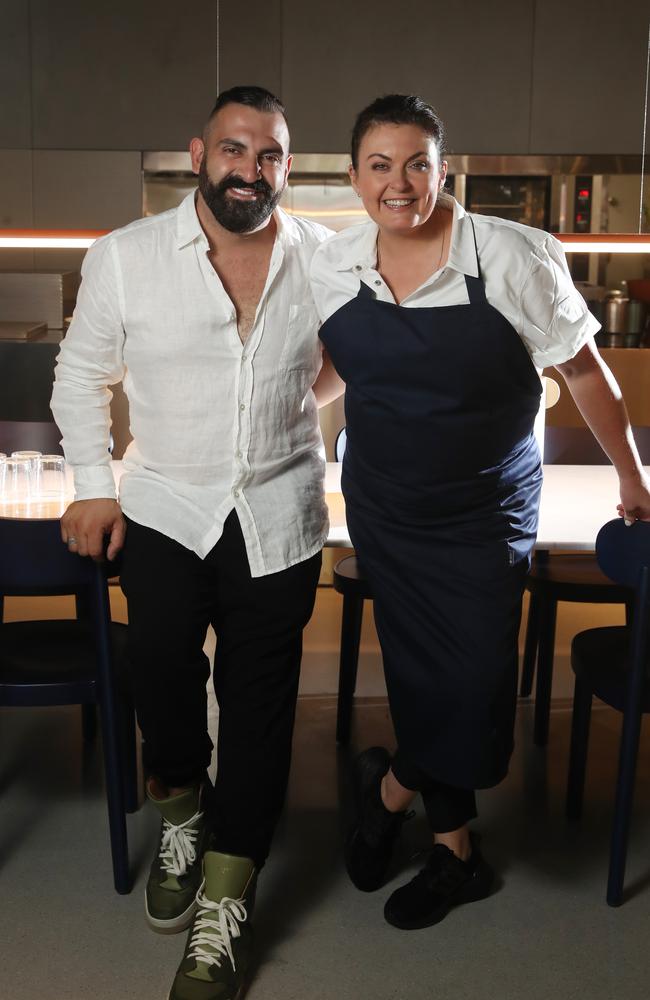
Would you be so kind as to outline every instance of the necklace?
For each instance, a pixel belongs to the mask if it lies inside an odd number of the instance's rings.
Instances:
[[[447,227],[445,224],[443,227],[442,239],[440,253],[436,268],[434,269],[434,273],[440,269],[444,255],[445,245],[446,245]],[[376,264],[376,270],[381,273],[381,264],[380,233],[377,237],[376,250],[377,257]]]

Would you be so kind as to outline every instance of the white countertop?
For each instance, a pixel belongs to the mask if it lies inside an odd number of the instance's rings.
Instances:
[[[594,550],[597,532],[605,522],[617,516],[616,506],[619,500],[617,475],[611,465],[550,465],[544,467],[544,479],[540,509],[540,521],[536,547],[540,549]],[[326,477],[326,490],[331,522],[328,545],[350,546],[350,542],[345,523],[344,506],[340,493],[340,466],[336,463],[328,463]],[[650,473],[650,466],[645,469]]]
[[[542,549],[593,550],[597,533],[602,524],[617,516],[616,506],[619,501],[617,476],[612,466],[596,466],[544,465],[544,482],[542,492],[537,548]],[[347,547],[351,545],[345,520],[345,506],[340,490],[341,465],[337,463],[327,463],[325,486],[330,518],[330,528],[327,546]],[[0,505],[0,517],[59,518],[72,496],[72,470],[68,470],[70,495],[59,503],[36,502],[29,505]],[[115,480],[119,482],[123,464],[117,461],[112,463]]]

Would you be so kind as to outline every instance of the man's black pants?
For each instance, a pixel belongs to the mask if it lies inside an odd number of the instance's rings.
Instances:
[[[252,579],[238,518],[233,511],[226,520],[222,537],[204,559],[157,531],[129,520],[121,580],[129,611],[129,656],[134,675],[137,716],[143,736],[145,769],[169,786],[182,787],[202,778],[209,764],[213,746],[207,731],[207,683],[210,665],[202,649],[208,625],[212,623],[217,639],[213,681],[220,711],[217,753],[217,775],[213,804],[214,850],[253,858],[258,868],[264,863],[286,793],[302,647],[302,632],[312,613],[321,562],[320,553],[281,572]]]

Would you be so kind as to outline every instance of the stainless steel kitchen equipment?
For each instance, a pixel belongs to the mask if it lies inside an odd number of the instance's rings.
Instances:
[[[605,299],[603,315],[604,347],[624,347],[627,331],[629,299],[617,290],[611,290]]]
[[[452,153],[447,156],[448,168],[447,187],[460,203],[474,211],[510,219],[554,232],[633,232],[638,220],[638,177],[641,167],[641,157],[637,155],[570,155],[528,156],[462,155]],[[347,153],[335,154],[295,154],[287,190],[281,203],[287,210],[322,223],[336,230],[366,220],[366,213],[351,189],[348,176],[349,157]],[[175,206],[197,183],[191,169],[189,153],[177,152],[143,152],[143,215],[153,214]],[[605,254],[574,254],[569,255],[569,263],[575,280],[587,281],[595,285],[614,285],[624,278],[646,278],[643,254],[625,263],[626,273],[619,274]]]
[[[37,321],[46,323],[48,328],[54,330],[63,330],[65,317],[70,315],[73,309],[80,281],[79,272],[0,272],[0,321]]]
[[[625,342],[625,347],[640,347],[645,330],[647,317],[647,307],[646,303],[631,299],[628,302]]]

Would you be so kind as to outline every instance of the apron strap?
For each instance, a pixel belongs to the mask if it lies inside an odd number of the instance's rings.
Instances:
[[[372,289],[362,280],[360,280],[360,285],[358,295],[358,297],[362,298],[366,298],[374,300],[376,299],[376,296]]]
[[[483,283],[474,224],[470,214],[468,217],[471,224],[475,247],[478,276],[464,275],[470,303],[478,303],[487,301],[485,291],[484,283]]]

